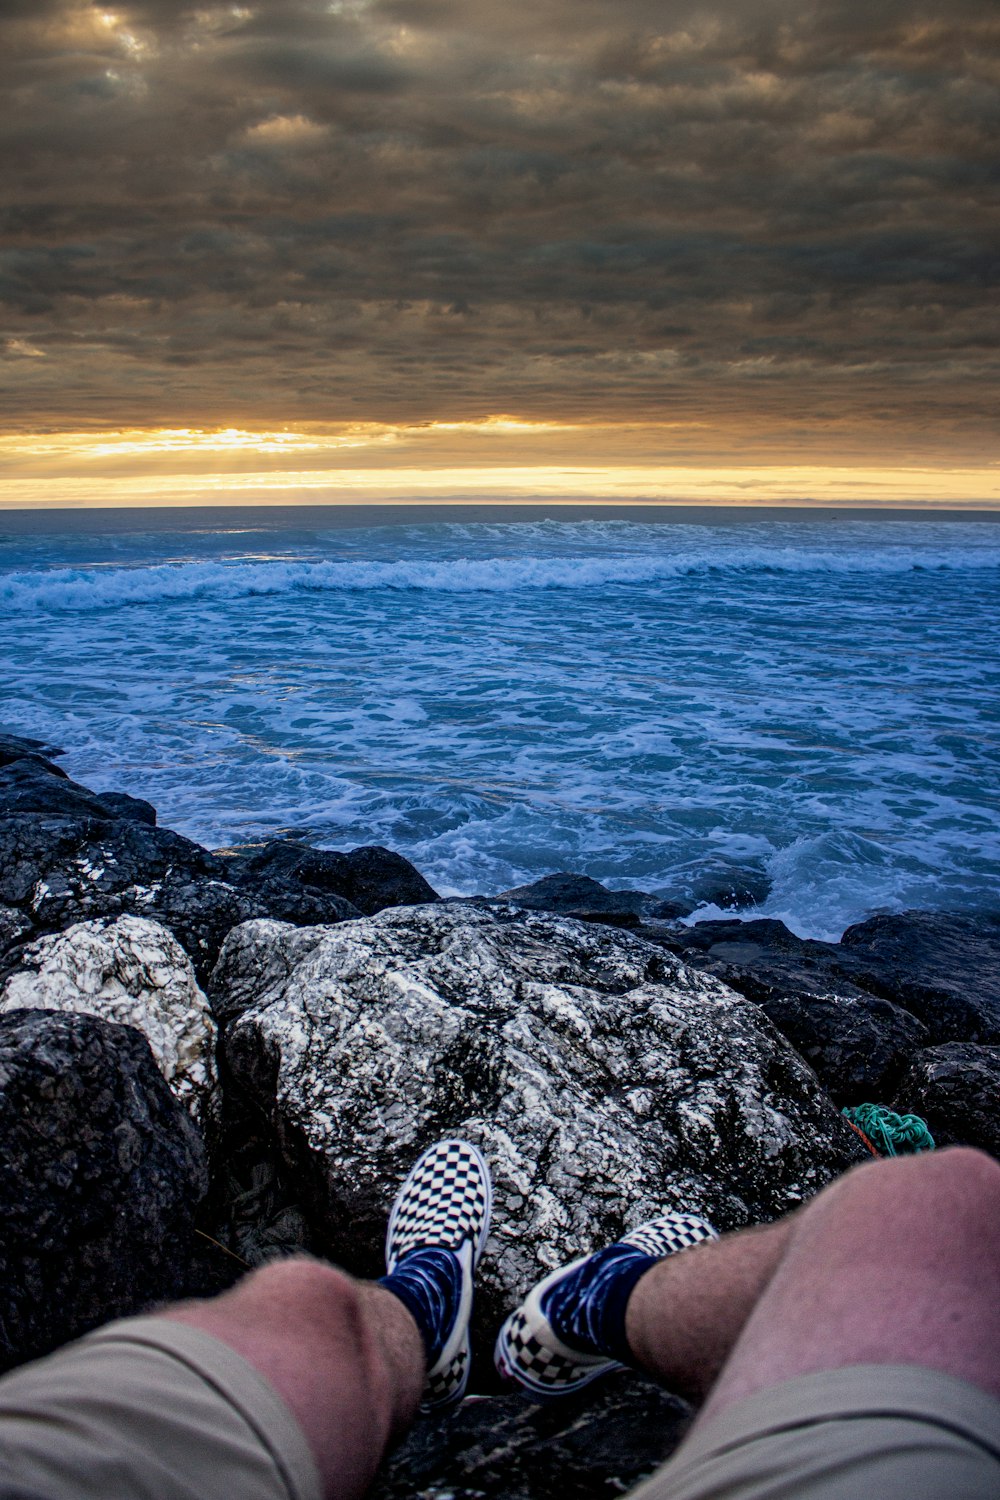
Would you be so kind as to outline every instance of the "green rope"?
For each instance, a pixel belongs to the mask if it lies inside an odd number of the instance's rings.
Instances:
[[[889,1156],[927,1151],[935,1148],[935,1143],[926,1123],[921,1117],[913,1114],[902,1116],[879,1104],[865,1103],[852,1108],[846,1108],[841,1112],[865,1134],[876,1148]]]

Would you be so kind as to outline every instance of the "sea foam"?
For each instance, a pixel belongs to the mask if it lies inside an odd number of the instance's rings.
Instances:
[[[883,551],[845,553],[760,547],[724,553],[662,555],[473,557],[387,561],[270,561],[182,562],[130,567],[53,568],[12,572],[0,579],[0,603],[11,611],[81,611],[199,599],[224,601],[258,596],[349,591],[421,591],[441,593],[503,593],[524,590],[564,589],[583,590],[710,574],[753,575],[783,574],[892,575],[915,571],[980,571],[1000,569],[1000,550],[956,549],[938,558],[909,548],[890,548]]]

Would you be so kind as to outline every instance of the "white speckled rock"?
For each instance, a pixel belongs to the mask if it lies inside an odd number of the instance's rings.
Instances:
[[[865,1153],[810,1071],[754,1004],[653,946],[618,931],[544,914],[447,902],[385,911],[372,918],[306,931],[271,922],[247,922],[228,935],[211,981],[218,1007],[236,1015],[223,1042],[231,1069],[273,1122],[280,1145],[327,1251],[361,1274],[378,1273],[385,1218],[393,1193],[418,1151],[439,1135],[461,1133],[485,1147],[497,1188],[494,1227],[482,1270],[481,1318],[493,1317],[543,1271],[669,1206],[686,1207],[728,1227],[780,1215]]]
[[[177,1098],[204,1122],[210,1112],[217,1079],[215,1060],[216,1028],[205,994],[199,988],[190,959],[167,928],[146,918],[127,916],[78,923],[59,934],[43,937],[25,948],[20,960],[23,967],[9,977],[0,994],[0,1009],[26,1008],[91,1013],[110,1021],[131,1025],[146,1035],[158,1066]]]

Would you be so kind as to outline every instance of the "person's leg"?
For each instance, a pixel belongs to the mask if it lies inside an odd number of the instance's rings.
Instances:
[[[852,1170],[795,1213],[779,1222],[694,1245],[655,1263],[635,1282],[624,1311],[624,1332],[629,1361],[677,1391],[706,1401],[700,1420],[756,1391],[804,1372],[863,1363],[915,1363],[950,1372],[1000,1396],[1000,1165],[980,1152],[956,1149],[865,1165]],[[622,1355],[616,1341],[592,1343],[576,1338],[580,1325],[563,1320],[553,1344],[583,1350],[583,1357]],[[499,1360],[503,1373],[521,1379],[511,1360]]]
[[[695,1401],[703,1400],[719,1375],[747,1321],[772,1278],[789,1242],[798,1216],[790,1216],[775,1223],[729,1234],[720,1239],[707,1241],[658,1262],[638,1281],[626,1307],[625,1332],[633,1363],[671,1389]]]
[[[699,1418],[703,1421],[757,1391],[800,1374],[858,1364],[918,1364],[956,1375],[1000,1397],[1000,1164],[976,1151],[954,1149],[862,1165],[832,1184],[796,1214],[774,1224],[724,1237],[658,1263],[638,1282],[628,1304],[625,1329],[636,1364],[671,1387],[697,1397],[711,1392]]]
[[[701,1423],[761,1390],[801,1375],[859,1365],[913,1365],[955,1376],[1000,1399],[1000,1164],[983,1153],[958,1148],[864,1165],[831,1185],[788,1223],[785,1242],[749,1316],[734,1331],[734,1347],[699,1417]],[[672,1296],[664,1276],[659,1295]]]
[[[350,1500],[363,1494],[391,1440],[405,1430],[418,1410],[441,1411],[461,1400],[468,1380],[470,1351],[468,1331],[475,1269],[483,1252],[489,1228],[492,1193],[488,1165],[474,1145],[451,1139],[437,1142],[422,1153],[399,1190],[390,1215],[386,1240],[387,1275],[381,1284],[360,1283],[329,1265],[300,1257],[259,1270],[223,1296],[164,1309],[161,1319],[197,1328],[239,1354],[285,1402],[306,1439],[319,1472],[324,1495]]]
[[[280,1395],[302,1428],[319,1471],[325,1494],[347,1500],[362,1495],[390,1441],[407,1426],[415,1414],[425,1379],[424,1345],[413,1318],[397,1298],[379,1286],[359,1283],[329,1265],[298,1258],[267,1265],[218,1298],[175,1306],[159,1315],[165,1320],[182,1323],[213,1336],[245,1359]]]
[[[418,1410],[440,1411],[462,1399],[468,1375],[473,1276],[488,1234],[491,1192],[487,1165],[474,1145],[448,1139],[425,1150],[396,1195],[386,1237],[387,1274],[379,1284],[361,1283],[329,1265],[301,1256],[267,1266],[219,1297],[173,1305],[151,1315],[119,1320],[0,1380],[0,1491],[15,1487],[57,1500],[140,1500],[151,1495],[176,1500],[355,1500],[364,1493],[390,1441],[402,1432]]]

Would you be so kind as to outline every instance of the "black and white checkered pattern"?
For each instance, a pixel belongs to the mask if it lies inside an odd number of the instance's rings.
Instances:
[[[521,1306],[509,1316],[500,1331],[495,1350],[495,1363],[501,1376],[520,1385],[537,1400],[544,1400],[570,1394],[621,1366],[620,1362],[601,1355],[589,1355],[569,1348],[555,1333],[544,1310],[545,1294],[587,1260],[586,1256],[554,1271],[535,1286]],[[623,1237],[623,1242],[659,1259],[718,1235],[710,1225],[693,1215],[670,1213],[641,1225]]]
[[[458,1251],[464,1242],[471,1241],[479,1258],[488,1232],[491,1204],[491,1189],[488,1169],[479,1151],[468,1142],[444,1139],[425,1151],[409,1174],[396,1197],[390,1216],[386,1239],[386,1264],[391,1275],[402,1256],[415,1249],[430,1246]]]
[[[622,1237],[622,1242],[634,1246],[647,1254],[660,1258],[673,1254],[708,1239],[718,1238],[716,1231],[701,1219],[693,1215],[680,1213],[670,1213],[639,1226]]]
[[[536,1320],[523,1305],[505,1323],[497,1342],[496,1363],[501,1375],[522,1385],[532,1394],[540,1397],[559,1396],[578,1390],[596,1378],[622,1366],[617,1362],[602,1356],[591,1356],[571,1350],[560,1342],[549,1326],[547,1334],[541,1334]]]
[[[390,1215],[386,1239],[386,1268],[391,1275],[403,1257],[415,1250],[431,1247],[453,1251],[460,1263],[463,1281],[460,1307],[436,1363],[428,1371],[420,1411],[427,1413],[441,1412],[461,1401],[468,1381],[471,1353],[468,1329],[473,1297],[473,1277],[488,1236],[492,1201],[491,1179],[487,1165],[478,1148],[459,1140],[443,1140],[427,1149],[414,1165],[396,1196]]]

